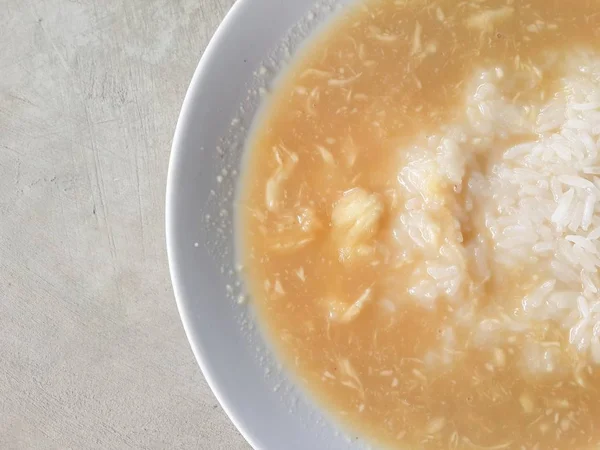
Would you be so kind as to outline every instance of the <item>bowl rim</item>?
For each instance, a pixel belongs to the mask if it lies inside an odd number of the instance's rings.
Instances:
[[[243,8],[251,0],[236,0],[227,12],[223,19],[210,39],[195,69],[184,98],[175,129],[169,160],[166,187],[165,212],[165,228],[167,256],[171,281],[178,311],[186,336],[195,358],[206,381],[218,402],[236,428],[252,448],[259,449],[259,444],[253,437],[251,432],[244,426],[227,395],[222,391],[208,363],[208,357],[198,341],[192,338],[193,332],[193,321],[187,311],[187,300],[182,292],[180,270],[177,247],[175,243],[175,218],[177,213],[173,199],[176,188],[178,168],[182,163],[184,131],[190,124],[192,120],[193,103],[209,65],[210,61],[217,56],[217,52],[230,26],[235,23]]]

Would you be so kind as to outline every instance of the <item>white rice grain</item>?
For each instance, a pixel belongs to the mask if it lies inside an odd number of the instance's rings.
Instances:
[[[476,327],[474,343],[482,347],[498,344],[511,335],[527,333],[550,321],[558,326],[575,350],[588,354],[596,364],[600,364],[600,281],[598,274],[600,266],[600,69],[600,57],[581,52],[567,57],[565,67],[554,67],[560,58],[548,62],[543,73],[565,73],[556,92],[543,104],[514,101],[516,85],[539,86],[539,78],[535,71],[524,68],[515,73],[507,69],[498,77],[494,68],[476,74],[469,84],[461,120],[443,126],[436,134],[402,152],[404,164],[398,172],[398,197],[404,199],[393,232],[404,259],[415,265],[408,288],[412,301],[431,310],[444,301],[452,310],[457,324]],[[483,285],[492,276],[512,282],[515,270],[529,282],[517,298],[518,315],[507,319],[497,311],[480,311],[474,307],[465,287]],[[559,368],[566,349],[549,349],[533,343],[522,349],[521,359],[524,370],[534,373],[555,371]],[[478,239],[467,242],[460,224],[468,223]],[[489,162],[481,173],[477,156],[490,152]],[[503,305],[511,300],[500,298],[491,303]]]
[[[551,218],[551,221],[557,224],[563,224],[568,217],[568,213],[572,203],[575,191],[571,187],[566,193],[562,195],[559,201],[554,213]]]

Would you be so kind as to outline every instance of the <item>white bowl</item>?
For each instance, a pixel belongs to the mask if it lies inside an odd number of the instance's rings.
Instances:
[[[256,113],[263,88],[282,69],[281,61],[289,57],[307,34],[334,13],[328,5],[315,5],[313,0],[238,0],[218,29],[199,63],[184,101],[174,138],[167,185],[166,224],[168,254],[173,286],[183,324],[194,353],[207,381],[224,409],[246,439],[257,450],[314,450],[363,448],[359,439],[341,433],[303,393],[299,391],[281,368],[253,323],[251,307],[237,305],[239,280],[233,270],[233,193],[248,130]]]

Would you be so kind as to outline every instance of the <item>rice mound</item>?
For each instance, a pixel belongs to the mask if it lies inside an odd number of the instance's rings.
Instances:
[[[399,193],[403,201],[393,228],[400,260],[411,265],[409,297],[425,308],[447,307],[454,320],[447,333],[446,345],[453,345],[456,329],[469,329],[469,342],[484,347],[520,338],[522,366],[533,373],[558,371],[568,360],[574,365],[586,360],[600,365],[600,279],[597,272],[600,263],[600,59],[593,54],[582,52],[568,57],[549,55],[543,67],[517,64],[518,68],[495,67],[477,73],[467,88],[467,98],[457,118],[435,135],[421,137],[418,144],[403,152],[398,178]],[[496,298],[489,292],[503,292]]]

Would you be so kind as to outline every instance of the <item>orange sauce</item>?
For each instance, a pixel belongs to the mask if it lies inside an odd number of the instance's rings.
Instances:
[[[400,1],[374,0],[359,3],[314,41],[278,85],[252,142],[240,203],[244,267],[256,310],[273,342],[290,369],[310,392],[318,393],[321,403],[335,416],[380,443],[394,448],[451,449],[600,449],[600,374],[586,367],[586,389],[570,375],[560,378],[524,379],[513,356],[516,343],[504,342],[489,350],[478,350],[466,343],[446,356],[455,362],[432,371],[425,367],[424,357],[452,337],[446,334],[447,309],[426,310],[401,299],[408,296],[403,270],[397,258],[389,257],[395,208],[400,200],[396,194],[399,151],[419,137],[455,119],[456,110],[464,100],[464,85],[477,69],[516,60],[536,64],[546,50],[567,50],[575,45],[598,46],[600,30],[600,5],[599,1],[533,0]],[[351,238],[351,225],[335,219],[335,208],[349,191],[363,197],[362,212],[375,220]],[[500,280],[488,287],[497,295],[518,296],[520,274],[512,280]],[[382,293],[400,298],[400,308],[387,309]],[[348,308],[367,295],[354,311]],[[392,278],[393,290],[383,285]]]

